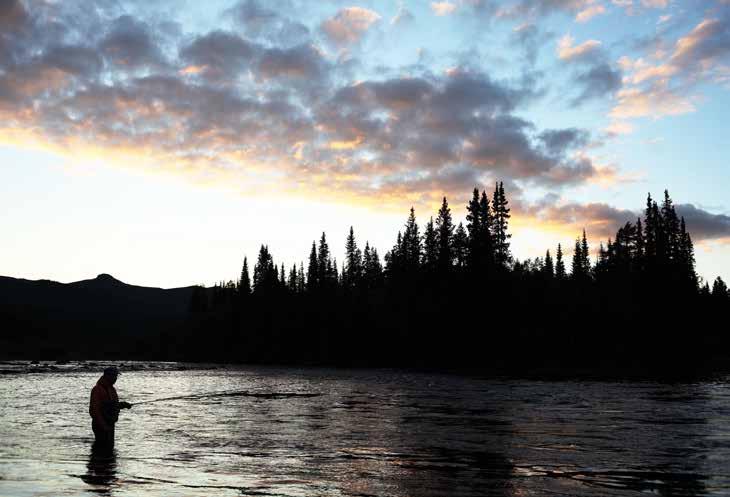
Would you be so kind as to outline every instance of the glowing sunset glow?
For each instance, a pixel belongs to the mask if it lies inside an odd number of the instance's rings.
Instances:
[[[0,3],[0,226],[9,241],[0,247],[0,275],[72,281],[104,272],[133,283],[170,287],[235,278],[244,255],[253,256],[262,242],[287,266],[305,259],[310,243],[325,231],[338,258],[351,224],[361,242],[368,240],[384,255],[413,205],[422,226],[447,196],[458,222],[474,186],[491,194],[496,181],[504,181],[512,212],[513,249],[518,258],[541,256],[561,242],[568,252],[584,227],[593,249],[642,212],[648,191],[657,199],[667,187],[696,242],[698,274],[730,280],[730,174],[726,150],[730,75],[730,3],[720,0],[697,4],[689,1],[529,0],[421,2],[316,3],[295,1],[220,0],[198,3],[123,1],[90,5],[75,1],[33,3],[14,0]]]

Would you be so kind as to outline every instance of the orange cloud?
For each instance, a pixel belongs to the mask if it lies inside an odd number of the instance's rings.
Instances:
[[[456,9],[456,5],[452,3],[447,1],[441,2],[431,2],[430,6],[432,11],[438,16],[445,16],[453,13]]]
[[[579,58],[593,52],[601,46],[601,42],[596,40],[588,40],[579,45],[573,45],[574,40],[571,36],[566,34],[559,41],[556,50],[558,57],[562,60],[569,60]]]

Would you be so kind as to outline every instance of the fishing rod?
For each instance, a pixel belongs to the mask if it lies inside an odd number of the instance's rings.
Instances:
[[[161,398],[131,403],[132,406],[174,400],[207,398],[216,397],[247,397],[273,399],[292,398],[307,398],[316,397],[322,395],[321,393],[306,393],[284,392],[279,393],[275,392],[266,393],[260,392],[251,392],[247,390],[227,390],[216,392],[185,395]]]

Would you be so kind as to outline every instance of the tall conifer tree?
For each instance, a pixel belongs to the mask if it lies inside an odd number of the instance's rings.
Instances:
[[[556,255],[556,277],[559,281],[565,279],[566,275],[566,270],[563,258],[563,254],[561,244],[558,244]]]
[[[494,242],[495,260],[498,266],[505,267],[510,263],[512,259],[509,240],[512,236],[508,232],[508,228],[509,220],[511,216],[504,190],[503,182],[496,183],[495,192],[492,201],[492,214],[493,218],[492,227],[492,233]]]
[[[449,269],[453,264],[454,257],[453,248],[453,239],[454,227],[450,209],[446,197],[443,197],[441,208],[439,210],[435,224],[438,240],[438,265],[443,270]]]
[[[423,238],[423,244],[424,248],[422,258],[422,264],[426,271],[433,271],[437,268],[438,262],[438,237],[434,225],[433,218],[430,218],[425,228]]]
[[[247,261],[247,257],[244,257],[243,265],[239,282],[239,292],[243,297],[250,295],[251,291],[251,283],[250,279],[248,266]]]

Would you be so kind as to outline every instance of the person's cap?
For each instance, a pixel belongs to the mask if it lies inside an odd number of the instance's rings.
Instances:
[[[120,373],[118,368],[115,366],[112,366],[105,368],[103,372],[105,376],[119,376]]]

